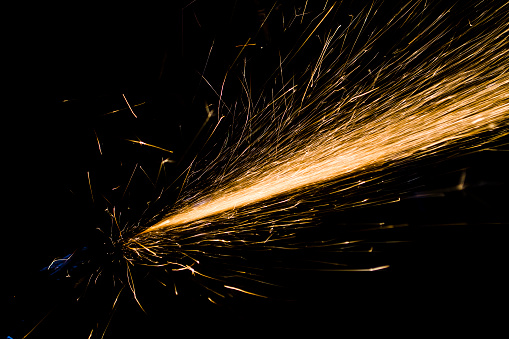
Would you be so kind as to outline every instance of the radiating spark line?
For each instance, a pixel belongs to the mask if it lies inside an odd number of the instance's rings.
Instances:
[[[267,296],[262,295],[252,292],[247,291],[237,287],[226,285],[224,285],[224,287],[229,289],[238,291],[246,294],[255,296],[263,298],[267,298]]]
[[[99,151],[100,155],[104,155],[102,153],[101,145],[97,134],[95,130],[94,129],[94,133],[96,138]]]
[[[252,46],[256,46],[256,43],[249,43],[245,44],[237,45],[234,47],[238,48],[241,47],[245,48],[243,47]]]
[[[90,175],[89,171],[87,171],[87,175],[88,183],[90,191],[92,202],[95,203],[94,201],[94,197],[91,183]]]
[[[138,300],[134,285],[133,276],[132,278],[131,270],[129,266],[130,265],[129,262],[126,262],[127,275],[127,279],[129,287],[130,288],[134,298],[136,302],[140,308],[144,313],[146,313],[139,300]],[[120,293],[122,290],[119,293],[120,296]],[[118,295],[117,298],[118,300]]]
[[[128,182],[125,188],[123,193],[122,198],[124,197],[129,187],[135,172],[138,166],[138,164],[135,164],[135,166],[132,172]]]
[[[46,313],[46,315],[40,319],[36,325],[32,327],[30,331],[23,336],[22,339],[24,339],[28,337],[45,319],[52,313],[55,308],[54,306],[53,309],[52,309]]]
[[[379,266],[368,268],[311,268],[307,269],[305,268],[301,268],[297,269],[300,270],[307,271],[305,270],[314,271],[335,272],[371,272],[378,271],[386,269],[390,267],[390,265],[381,265],[383,266]],[[326,263],[330,265],[332,263]]]
[[[116,214],[116,210],[114,206],[113,209],[113,213],[110,213],[108,209],[107,210],[112,220],[116,227],[119,232],[119,237],[122,238],[122,231],[118,222]]]
[[[150,182],[153,187],[155,188],[156,186],[155,184],[150,177],[146,172],[140,164],[140,169],[145,175]]]
[[[180,197],[181,194],[186,182],[190,172],[193,166],[194,160],[193,161],[189,166],[186,172],[185,172],[186,174],[184,178],[184,180],[179,191],[178,197]]]
[[[122,287],[119,291],[113,303],[112,308],[109,319],[101,336],[101,339],[103,339],[111,322],[111,321],[116,310],[118,300],[125,286],[122,286]],[[141,309],[141,304],[140,307]],[[143,311],[143,308],[142,309]]]
[[[129,109],[134,117],[137,118],[137,117],[130,105],[125,95],[123,93],[122,95]]]
[[[105,113],[104,114],[104,115],[108,115],[123,111],[128,109],[131,107],[126,107],[128,108],[122,108]],[[131,106],[134,108],[145,104],[145,102],[140,102],[142,103],[134,104]]]
[[[155,183],[158,183],[160,178],[162,170],[163,171],[165,171],[164,164],[169,163],[174,163],[175,161],[168,158],[164,159],[162,159],[159,165],[158,172],[155,181]]]
[[[125,139],[128,141],[133,142],[131,143],[136,143],[143,146],[146,146],[161,150],[165,152],[172,153],[173,153],[173,151],[163,148],[159,146],[147,143],[138,139],[138,140]]]
[[[318,28],[323,22],[325,19],[330,13],[334,7],[335,6],[335,2],[323,16],[319,22],[315,27],[309,34],[302,44],[300,46],[295,52],[294,55],[298,54],[299,52],[302,48],[308,41],[310,38]]]
[[[213,40],[207,56],[202,72],[200,75],[200,79],[197,86],[198,89],[201,85],[203,78],[204,80],[204,75],[206,71],[209,61],[215,42],[215,40]],[[196,97],[196,92],[191,101],[192,103],[194,102]],[[206,106],[207,108],[207,105]]]
[[[301,23],[302,25],[304,18],[305,13],[306,15],[306,10],[308,2],[307,0],[306,1],[302,12],[301,19]]]
[[[212,303],[217,305],[217,302],[216,302],[212,299],[209,297],[206,298]]]

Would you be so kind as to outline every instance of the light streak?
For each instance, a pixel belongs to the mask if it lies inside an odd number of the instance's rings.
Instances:
[[[88,170],[87,173],[87,178],[90,191],[92,202],[94,202],[94,197],[91,183],[90,174]]]
[[[48,312],[38,321],[36,325],[31,328],[22,338],[23,339],[27,338],[48,316],[52,313],[54,309],[53,309]]]
[[[161,150],[165,152],[172,153],[174,152],[166,149],[156,145],[150,144],[140,140],[133,140],[127,139],[127,141],[129,141],[133,143],[136,143],[143,146],[146,146]]]
[[[104,113],[104,115],[108,115],[117,113],[128,109],[131,108],[130,104],[128,107],[124,108],[122,108],[107,112],[108,113]],[[133,107],[137,107],[145,104],[145,102],[140,102],[142,103],[134,104],[131,106]]]
[[[104,338],[105,333],[106,335],[107,330],[110,325],[112,319],[118,305],[117,304],[117,303],[122,292],[125,286],[122,286],[122,287],[119,291],[112,305],[112,309],[107,323],[103,332],[101,336],[101,339]],[[92,336],[93,330],[92,331],[90,334],[89,338]],[[135,296],[135,293],[133,289],[133,293]],[[142,308],[141,308],[142,310],[144,309]]]
[[[136,164],[134,168],[127,184],[124,190],[122,197],[124,197],[128,189],[134,175],[134,172],[135,174],[137,167],[138,169],[138,164]]]
[[[99,139],[95,130],[94,131],[94,132],[98,146],[99,151],[100,155],[102,155],[102,151],[101,146]]]
[[[266,296],[258,294],[241,289],[237,287],[232,286],[224,285],[225,288],[238,291],[246,294],[255,296],[260,297],[266,298]]]
[[[129,109],[134,117],[137,118],[137,117],[130,105],[125,95],[123,93],[122,95]]]

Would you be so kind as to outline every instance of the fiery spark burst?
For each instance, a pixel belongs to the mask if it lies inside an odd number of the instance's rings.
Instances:
[[[342,310],[332,314],[334,327],[343,315],[358,316],[351,308],[362,308],[365,322],[365,301],[378,293],[382,302],[391,298],[391,290],[373,288],[372,275],[358,291],[367,296],[360,298],[348,288],[356,284],[336,271],[383,271],[393,264],[383,253],[399,239],[376,238],[378,234],[403,225],[348,219],[348,214],[367,211],[359,207],[389,204],[410,197],[419,198],[437,194],[436,190],[415,194],[413,181],[432,163],[499,145],[509,135],[508,4],[498,7],[457,5],[443,11],[423,0],[405,4],[379,26],[386,4],[372,4],[353,17],[346,15],[343,5],[326,5],[317,16],[316,7],[306,0],[303,10],[283,19],[281,32],[291,32],[292,26],[310,23],[288,56],[279,58],[279,65],[258,94],[251,82],[250,63],[237,63],[255,44],[253,38],[237,46],[240,51],[219,89],[210,86],[217,94],[218,104],[205,106],[207,117],[199,131],[213,130],[207,143],[226,133],[222,147],[203,146],[207,156],[197,155],[177,180],[183,180],[176,203],[161,211],[156,205],[166,205],[167,191],[148,204],[137,224],[125,224],[137,213],[142,194],[134,193],[137,175],[150,183],[150,190],[160,188],[166,165],[178,166],[171,148],[135,135],[121,139],[164,155],[154,181],[144,162],[129,167],[125,182],[111,189],[117,194],[103,195],[91,170],[82,178],[89,192],[87,199],[97,207],[104,197],[112,228],[92,244],[50,264],[43,272],[66,285],[55,285],[54,293],[36,293],[51,299],[67,285],[82,307],[94,308],[75,318],[67,307],[60,313],[45,312],[34,323],[20,326],[28,335],[42,330],[48,318],[54,318],[51,332],[72,316],[85,325],[88,337],[105,337],[109,328],[122,329],[132,337],[130,322],[143,322],[142,311],[151,316],[149,328],[160,322],[164,333],[180,330],[187,334],[210,319],[209,324],[227,317],[210,315],[220,309],[211,304],[242,303],[226,326],[231,327],[239,311],[259,302],[282,300],[291,312],[296,298],[328,299],[335,292],[341,296]],[[145,117],[141,102],[118,95],[123,108],[107,112],[108,116],[123,110],[140,124]],[[287,330],[283,311],[266,307],[257,319],[272,328],[276,320]],[[234,104],[228,104],[228,85],[240,67],[242,95]],[[295,322],[307,322],[320,307],[304,307],[285,316]],[[122,296],[132,291],[130,319],[116,324],[114,315],[127,309]],[[469,185],[465,170],[457,186],[437,192],[461,191]],[[261,21],[260,33],[270,34],[266,25],[277,10],[275,5]],[[318,58],[299,63],[319,40]],[[103,139],[93,130],[99,153],[103,158]],[[475,257],[483,250],[476,237]],[[211,330],[222,326],[202,326],[209,336]],[[400,40],[396,46],[385,46],[387,41]],[[483,248],[492,247],[494,240],[489,238]],[[331,309],[323,307],[316,320]],[[385,311],[385,304],[380,306],[376,317]],[[376,221],[385,221],[382,216],[374,215]],[[217,115],[217,125],[208,126]],[[401,308],[413,318],[416,314]],[[197,135],[190,142],[199,144]],[[412,227],[400,227],[403,233]],[[140,329],[147,336],[148,327]],[[462,301],[466,294],[458,291]],[[467,288],[480,288],[472,283]]]
[[[373,5],[351,19],[346,27],[339,27],[323,37],[323,48],[318,58],[305,73],[285,81],[283,76],[285,67],[323,22],[335,14],[335,6],[325,8],[303,36],[303,43],[283,61],[273,80],[279,89],[256,99],[252,98],[245,70],[242,84],[245,89],[242,112],[237,111],[239,104],[228,108],[219,97],[224,114],[243,117],[244,121],[236,131],[238,138],[234,144],[224,146],[212,165],[197,173],[187,184],[184,194],[171,210],[160,215],[124,243],[125,258],[131,263],[154,265],[169,265],[174,271],[187,270],[204,277],[222,281],[234,275],[256,280],[258,275],[245,266],[234,265],[232,258],[244,251],[303,247],[302,240],[296,239],[295,230],[309,226],[318,213],[331,207],[327,202],[336,201],[335,210],[361,205],[397,201],[401,192],[375,196],[373,192],[385,187],[383,170],[409,164],[423,158],[441,154],[469,152],[506,135],[509,112],[509,92],[507,3],[502,8],[470,11],[467,25],[460,26],[448,18],[451,12],[461,12],[457,5],[435,17],[425,1],[406,4],[382,28],[370,27],[379,8]],[[376,43],[391,33],[405,31],[403,40],[381,62],[376,52]],[[307,243],[310,248],[315,246],[345,248],[352,244],[325,241],[319,244]],[[207,269],[207,262],[225,263],[222,273]],[[226,288],[251,293],[236,286],[222,284]],[[310,203],[312,208],[300,206]]]

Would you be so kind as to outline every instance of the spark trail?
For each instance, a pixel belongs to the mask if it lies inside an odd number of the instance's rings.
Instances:
[[[125,247],[139,258],[164,256],[166,243],[182,241],[197,246],[213,242],[219,244],[231,241],[231,234],[249,234],[270,224],[266,221],[289,206],[281,207],[274,199],[298,201],[311,193],[315,202],[320,200],[320,188],[336,184],[335,192],[347,192],[358,185],[349,182],[362,173],[373,173],[376,186],[376,172],[381,168],[408,163],[453,149],[465,153],[471,150],[481,150],[482,146],[506,135],[509,116],[509,25],[504,17],[509,5],[472,13],[465,28],[447,18],[459,8],[454,7],[434,17],[423,1],[403,6],[382,28],[367,28],[377,11],[376,6],[371,6],[352,19],[345,29],[338,28],[324,37],[321,55],[302,77],[281,83],[279,91],[268,100],[253,100],[245,82],[247,102],[243,114],[247,117],[237,143],[223,149],[218,161],[223,168],[212,167],[204,172],[213,173],[209,190],[193,191],[192,184],[188,184],[188,195],[182,198],[171,211],[128,241]],[[393,49],[391,55],[376,64],[371,63],[377,42],[390,33],[407,30],[401,43]],[[309,221],[309,215],[305,213],[289,222],[281,222],[275,226],[294,227]],[[231,218],[236,219],[236,224],[222,227],[221,223]],[[293,56],[289,55],[281,64],[281,73],[285,62],[290,62]],[[326,8],[322,16],[332,15],[331,8]],[[189,266],[173,262],[189,270]],[[264,212],[264,218],[255,215]]]

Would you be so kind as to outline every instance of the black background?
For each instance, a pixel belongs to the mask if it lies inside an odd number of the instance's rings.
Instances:
[[[172,149],[175,166],[169,167],[166,179],[169,183],[188,165],[203,139],[192,141],[206,118],[205,102],[217,102],[217,98],[200,77],[213,44],[205,75],[216,91],[240,49],[236,47],[257,33],[260,17],[257,10],[271,8],[270,1],[221,2],[177,1],[155,7],[133,4],[113,9],[88,5],[80,5],[14,9],[5,31],[8,61],[3,67],[8,88],[3,104],[4,166],[3,279],[7,284],[3,294],[7,314],[4,333],[36,323],[57,300],[59,306],[34,333],[34,337],[87,337],[95,323],[107,321],[112,291],[105,292],[89,302],[75,303],[72,288],[66,285],[39,279],[37,272],[53,260],[87,244],[97,227],[109,222],[100,194],[128,181],[136,163],[153,175],[158,169],[153,165],[169,154],[124,141],[136,138]],[[256,300],[239,295],[226,305],[216,306],[200,297],[173,298],[161,296],[166,292],[148,283],[141,298],[148,307],[148,315],[140,311],[132,298],[120,301],[106,337],[129,337],[150,335],[160,337],[198,332],[247,333],[254,331],[292,331],[325,329],[362,331],[403,328],[405,324],[412,324],[412,333],[449,324],[449,329],[492,326],[502,321],[499,311],[505,295],[505,245],[507,221],[507,152],[491,151],[439,162],[415,171],[421,191],[441,190],[456,185],[465,170],[468,189],[443,194],[439,197],[405,199],[399,204],[330,216],[326,224],[347,220],[404,224],[409,226],[366,235],[376,241],[404,240],[384,247],[385,252],[373,260],[391,264],[386,272],[329,274],[321,272],[289,275],[284,279],[295,282],[289,290],[299,297],[291,302]],[[257,47],[244,51],[252,67],[254,89],[277,65],[271,61],[279,50],[288,51],[292,46],[287,35],[282,36],[275,23],[269,21],[270,31],[256,34]],[[154,194],[141,175],[123,196],[113,196],[120,206],[132,208],[134,214]],[[122,93],[133,104],[146,103],[135,108],[138,120],[126,109]],[[273,16],[291,12],[294,4],[284,1]],[[345,12],[358,10],[363,4],[344,4]],[[88,175],[95,193],[93,203],[88,184]],[[96,134],[101,141],[103,156],[98,151]],[[310,16],[318,10],[309,5]],[[125,109],[114,114],[104,115],[118,109]],[[228,94],[235,98],[235,88]]]

